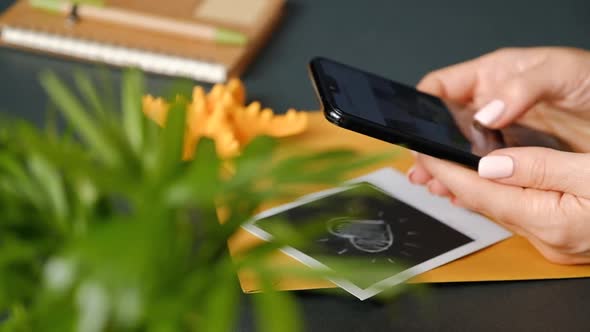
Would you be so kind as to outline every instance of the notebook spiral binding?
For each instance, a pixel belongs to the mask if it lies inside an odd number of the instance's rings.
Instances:
[[[81,39],[26,29],[4,26],[1,30],[1,40],[5,43],[21,47],[93,61],[102,62],[121,67],[136,67],[142,70],[165,75],[185,77],[199,81],[214,83],[222,82],[227,79],[227,72],[224,65],[176,56],[95,42]]]

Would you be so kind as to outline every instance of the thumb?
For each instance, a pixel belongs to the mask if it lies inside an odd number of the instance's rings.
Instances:
[[[475,114],[474,119],[483,125],[490,128],[501,128],[514,121],[537,103],[543,99],[556,97],[560,92],[561,89],[559,81],[555,79],[556,75],[554,67],[546,64],[541,64],[517,74],[503,83],[497,92],[494,99],[482,108]]]
[[[478,171],[480,177],[491,179],[502,183],[521,187],[575,194],[579,196],[590,197],[590,155],[577,153],[565,152],[545,148],[529,147],[522,147],[497,150],[479,160]]]

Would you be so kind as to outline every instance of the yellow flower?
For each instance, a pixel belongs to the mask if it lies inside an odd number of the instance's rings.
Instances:
[[[155,98],[150,95],[145,95],[142,100],[144,114],[151,119],[161,126],[165,125],[168,109],[168,104],[161,98]]]
[[[214,139],[218,155],[223,158],[228,158],[238,155],[242,147],[249,143],[254,137],[262,135],[277,137],[283,137],[299,134],[307,128],[307,114],[290,109],[285,115],[277,115],[269,108],[263,108],[259,102],[255,101],[245,106],[246,94],[245,87],[239,79],[231,79],[226,85],[216,84],[207,95],[201,86],[194,86],[191,103],[187,105],[187,121],[183,159],[192,159],[194,149],[201,137],[206,137]],[[169,107],[165,100],[147,95],[142,100],[144,114],[161,126],[165,125]]]

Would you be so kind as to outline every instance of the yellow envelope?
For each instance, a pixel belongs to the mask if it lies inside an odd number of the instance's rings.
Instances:
[[[514,236],[492,246],[412,278],[409,283],[465,282],[513,280],[552,279],[590,277],[590,265],[581,265],[569,266],[553,264],[544,259],[525,239],[519,236]],[[282,140],[283,153],[295,150],[321,150],[331,148],[350,148],[365,154],[389,151],[400,151],[392,161],[380,164],[353,175],[357,176],[385,166],[390,166],[404,172],[413,164],[413,157],[407,150],[338,127],[330,123],[318,112],[312,112],[309,119],[309,128],[304,134]],[[274,285],[277,290],[299,290],[337,287],[327,280],[314,280],[291,278],[284,278]],[[245,230],[241,230],[228,241],[230,252],[233,255],[263,241]],[[303,266],[300,262],[277,250],[268,260],[276,266]],[[255,278],[245,270],[238,273],[243,292],[257,292],[259,288]]]

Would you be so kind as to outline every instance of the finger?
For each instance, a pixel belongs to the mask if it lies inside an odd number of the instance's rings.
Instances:
[[[522,148],[510,148],[497,150],[481,159],[478,166],[478,172],[481,177],[494,180],[498,182],[515,186],[568,193],[584,197],[590,197],[590,189],[588,185],[590,181],[590,155],[560,151],[544,148],[528,147]]]
[[[450,162],[419,154],[418,158],[423,166],[455,196],[458,203],[468,209],[473,210],[505,224],[524,229],[529,228],[530,224],[542,220],[541,216],[548,214],[545,210],[553,207],[548,204],[543,204],[549,197],[544,196],[542,191],[526,190],[521,188],[498,183],[479,177],[477,173],[471,170]]]
[[[449,197],[449,199],[452,195],[448,188],[439,181],[435,179],[431,179],[427,184],[427,187],[430,193],[431,193],[438,196],[445,197]]]
[[[430,173],[418,162],[408,171],[408,178],[410,182],[414,184],[423,185],[425,184],[432,179],[432,177]]]
[[[518,235],[528,238],[534,238],[534,236],[528,231],[523,228],[523,226],[518,223],[508,222],[506,220],[498,218],[493,215],[489,213],[485,213],[476,210],[469,206],[473,206],[472,200],[465,202],[451,193],[450,200],[453,205],[462,208],[475,211],[484,215],[492,219],[499,224],[508,229],[512,232]]]
[[[546,63],[542,63],[517,74],[505,81],[496,93],[496,97],[483,107],[475,114],[474,119],[483,125],[490,128],[501,128],[513,122],[541,100],[554,98],[559,95],[562,88],[558,80],[554,79],[560,75],[556,71],[560,67],[552,66]]]
[[[441,98],[457,102],[466,103],[471,101],[476,84],[477,78],[477,71],[480,60],[478,58],[434,71],[426,75],[417,85],[417,89],[423,92],[435,95]]]
[[[528,230],[523,227],[526,226],[531,226],[517,221],[524,220],[527,214],[521,213],[521,210],[515,211],[514,209],[510,210],[512,213],[505,212],[495,207],[491,207],[483,208],[487,204],[478,202],[478,199],[482,197],[481,193],[475,193],[467,191],[458,191],[459,196],[455,196],[452,191],[447,188],[441,181],[432,179],[429,183],[438,182],[448,193],[447,198],[448,196],[452,204],[458,207],[479,212],[491,218],[514,233],[529,239],[536,239],[536,237]],[[514,222],[514,214],[518,215],[517,219]],[[432,162],[436,163],[438,160],[433,158]],[[469,173],[473,173],[472,171],[463,169],[463,171],[468,171]],[[432,192],[438,190],[436,189],[430,190]],[[460,167],[455,165],[448,163],[453,166]],[[506,218],[507,215],[511,218]]]

